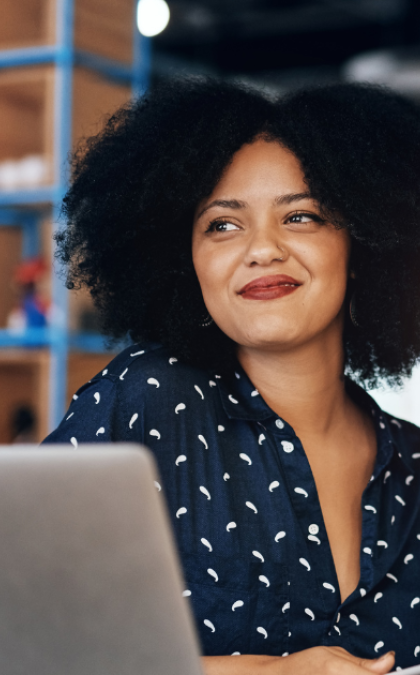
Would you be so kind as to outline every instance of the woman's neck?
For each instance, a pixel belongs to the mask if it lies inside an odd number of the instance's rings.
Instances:
[[[342,424],[346,415],[355,415],[354,405],[345,392],[344,363],[344,354],[342,342],[333,335],[324,337],[290,350],[268,350],[256,348],[240,347],[238,351],[238,359],[243,368],[268,405],[293,427],[298,436],[314,435],[319,436],[325,435]]]

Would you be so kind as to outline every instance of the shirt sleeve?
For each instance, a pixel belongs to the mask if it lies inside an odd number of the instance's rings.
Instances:
[[[80,388],[73,397],[71,404],[59,426],[44,440],[42,444],[64,444],[69,443],[76,447],[81,443],[103,443],[116,441],[119,435],[118,430],[118,416],[116,412],[116,385],[114,380],[103,377],[94,379]]]

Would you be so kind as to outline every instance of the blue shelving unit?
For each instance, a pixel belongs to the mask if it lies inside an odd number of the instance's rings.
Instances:
[[[49,186],[5,192],[0,190],[0,224],[21,227],[23,232],[23,257],[34,256],[39,252],[39,226],[47,211],[52,214],[53,224],[57,227],[62,199],[68,187],[66,165],[72,145],[72,90],[74,66],[80,65],[98,73],[107,79],[118,83],[129,84],[135,97],[142,95],[148,89],[150,68],[150,40],[141,36],[136,27],[135,14],[136,4],[133,0],[133,50],[131,66],[74,47],[74,0],[56,0],[56,44],[0,51],[0,69],[50,64],[55,65],[54,118],[54,183]],[[68,295],[61,279],[53,273],[52,294],[53,316],[48,328],[29,329],[22,333],[0,330],[0,348],[15,347],[44,347],[49,349],[51,357],[49,392],[49,428],[56,427],[66,410],[67,360],[69,349],[75,348],[82,351],[96,352],[105,350],[103,337],[90,333],[71,335],[68,329]]]

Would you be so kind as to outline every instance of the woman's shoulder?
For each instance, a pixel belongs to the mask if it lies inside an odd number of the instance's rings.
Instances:
[[[160,344],[154,343],[137,343],[128,347],[121,352],[99,373],[89,382],[81,388],[82,390],[89,385],[94,385],[102,381],[112,381],[120,391],[135,386],[136,391],[147,391],[151,385],[160,388],[174,387],[177,383],[181,387],[188,383],[193,382],[208,381],[209,373],[205,370],[193,366],[179,360]]]
[[[180,404],[190,402],[192,396],[204,400],[203,390],[209,387],[209,375],[206,371],[181,362],[165,348],[158,344],[146,344],[134,344],[125,349],[110,361],[108,365],[75,392],[68,410],[58,428],[47,438],[46,442],[85,442],[100,442],[120,440],[131,440],[131,431],[135,422],[138,431],[151,418],[164,418],[168,410],[174,409]]]
[[[413,423],[403,419],[394,416],[388,413],[383,411],[383,413],[388,422],[391,433],[400,454],[417,473],[420,473],[420,427]]]

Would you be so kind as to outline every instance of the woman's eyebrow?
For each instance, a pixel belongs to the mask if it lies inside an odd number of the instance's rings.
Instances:
[[[235,209],[243,209],[248,207],[247,202],[234,199],[225,200],[221,199],[216,199],[211,202],[202,209],[197,216],[197,220],[207,211],[213,207],[217,207]],[[311,193],[307,192],[302,193],[290,193],[279,196],[275,198],[274,203],[276,206],[280,205],[287,204],[306,199],[312,199]]]
[[[246,202],[234,199],[226,200],[216,199],[210,203],[201,210],[197,216],[197,220],[207,211],[212,208],[218,206],[224,208],[236,209],[240,209],[247,208],[248,204]]]
[[[292,193],[286,194],[276,197],[274,201],[275,205],[281,205],[288,204],[306,199],[313,199],[312,195],[308,191],[303,193]]]

